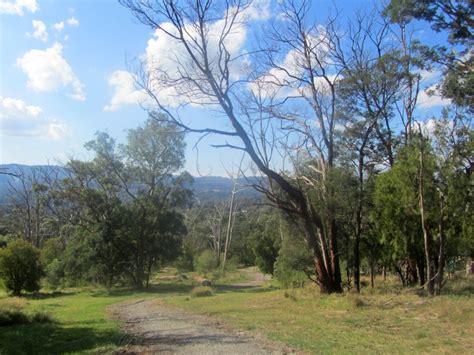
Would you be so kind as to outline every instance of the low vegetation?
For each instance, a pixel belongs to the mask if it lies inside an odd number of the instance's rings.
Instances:
[[[110,353],[131,341],[129,337],[120,331],[120,325],[108,312],[109,305],[132,299],[159,298],[166,304],[192,312],[215,316],[234,327],[262,334],[273,340],[281,341],[299,350],[315,353],[384,353],[396,351],[402,353],[428,351],[438,353],[468,353],[474,344],[474,336],[470,330],[474,328],[474,310],[472,306],[472,296],[474,292],[474,279],[462,277],[448,280],[444,295],[437,297],[428,297],[417,288],[404,288],[392,277],[387,282],[379,281],[374,289],[367,288],[360,294],[321,295],[314,285],[308,284],[303,288],[278,289],[271,282],[264,287],[245,287],[233,286],[225,279],[213,285],[212,297],[198,297],[204,294],[209,295],[210,288],[200,286],[192,288],[196,283],[190,274],[187,278],[172,278],[174,272],[168,269],[168,273],[158,273],[159,283],[151,285],[148,291],[139,291],[128,289],[69,289],[62,292],[49,292],[32,294],[21,298],[8,298],[6,293],[0,293],[0,315],[5,309],[21,311],[26,317],[12,324],[0,328],[0,353],[54,353],[58,351],[77,353]],[[240,270],[228,277],[236,279],[242,274],[247,274],[247,270]],[[41,320],[39,315],[48,315]],[[194,298],[189,294],[200,294]]]
[[[211,287],[207,286],[200,286],[192,289],[191,293],[191,297],[195,298],[196,297],[205,297],[212,296],[214,293],[213,289]]]
[[[417,288],[402,289],[393,279],[361,294],[322,295],[312,286],[283,290],[270,288],[228,291],[216,294],[211,298],[196,298],[190,299],[185,296],[166,298],[166,303],[189,311],[215,316],[239,328],[263,334],[274,340],[282,341],[297,349],[314,353],[418,353],[422,352],[441,353],[469,353],[474,345],[474,313],[472,296],[474,289],[474,279],[461,278],[448,281],[446,294],[436,298],[420,295]]]
[[[31,311],[25,311],[26,303],[23,299],[15,298],[3,300],[0,301],[0,327],[10,326],[22,324],[41,323],[53,322],[52,318],[49,314],[42,310],[38,309]]]

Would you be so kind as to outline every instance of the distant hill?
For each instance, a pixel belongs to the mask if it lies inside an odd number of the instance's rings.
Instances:
[[[229,178],[214,176],[202,176],[200,177],[194,177],[194,183],[190,188],[194,191],[195,199],[202,202],[211,201],[218,201],[227,199],[231,193],[232,187],[232,182]],[[20,171],[27,175],[32,175],[35,169],[48,169],[57,171],[60,179],[62,167],[57,166],[37,165],[5,164],[0,166],[0,204],[7,201],[10,184],[19,186],[19,180],[13,176],[4,173],[14,174]],[[241,190],[238,194],[239,198],[253,199],[260,198],[261,194],[249,187]],[[240,185],[247,185],[249,182],[242,178],[238,181]],[[251,177],[248,181],[258,181],[258,177]]]

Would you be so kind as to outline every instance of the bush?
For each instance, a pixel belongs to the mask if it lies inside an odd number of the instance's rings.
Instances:
[[[29,318],[22,310],[13,308],[0,308],[0,326],[11,326],[17,324],[24,324],[29,323]]]
[[[214,293],[211,287],[205,286],[200,286],[192,289],[191,293],[191,297],[205,297],[212,296]]]
[[[47,265],[46,270],[46,280],[48,284],[52,287],[56,288],[60,286],[64,278],[64,264],[57,259],[54,259],[52,262]]]
[[[46,311],[42,310],[38,310],[34,312],[29,316],[30,323],[48,323],[53,322],[53,319]]]
[[[255,263],[262,273],[274,275],[274,265],[277,259],[279,253],[280,247],[279,238],[274,235],[263,234],[256,244],[254,249],[255,257]]]
[[[226,272],[234,272],[238,269],[239,261],[239,260],[237,256],[233,256],[228,259],[227,258],[225,269]]]
[[[43,272],[40,261],[40,254],[39,250],[28,243],[19,239],[8,244],[7,247],[0,249],[0,275],[3,279],[5,288],[13,294],[17,296],[21,294],[22,290],[30,292],[39,290],[40,286],[39,282]]]
[[[303,287],[305,282],[308,280],[307,271],[313,269],[313,258],[307,246],[303,240],[295,237],[286,237],[283,241],[277,260],[275,264],[274,273],[275,278],[278,280],[283,288],[294,288]]]
[[[214,255],[208,250],[204,250],[199,256],[195,262],[195,270],[199,273],[203,275],[206,275],[216,269],[216,261]]]
[[[186,246],[184,246],[181,254],[178,258],[176,262],[176,268],[177,268],[179,272],[183,273],[184,272],[189,272],[194,271],[194,254],[190,247]]]

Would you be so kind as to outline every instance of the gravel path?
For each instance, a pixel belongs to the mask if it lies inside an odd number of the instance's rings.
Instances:
[[[216,320],[211,317],[196,315],[165,306],[158,299],[152,300],[137,300],[124,302],[112,306],[111,311],[115,318],[123,322],[123,330],[133,336],[130,344],[122,348],[118,353],[125,354],[152,354],[156,353],[165,354],[286,354],[294,351],[280,344],[271,343],[265,339],[256,337],[244,332],[234,330]]]
[[[262,337],[246,332],[236,330],[211,317],[192,314],[165,305],[158,299],[134,300],[113,305],[109,310],[114,318],[122,321],[122,329],[131,336],[130,344],[120,349],[119,353],[124,354],[227,354],[283,354],[294,353],[294,351],[283,344],[273,343]],[[237,288],[256,287],[261,286],[266,279],[261,273],[250,271],[248,281],[228,286]]]

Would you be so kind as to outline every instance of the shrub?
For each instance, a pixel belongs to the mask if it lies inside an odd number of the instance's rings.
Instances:
[[[0,249],[0,275],[3,279],[5,288],[14,295],[20,295],[23,290],[30,292],[37,291],[40,287],[39,282],[43,272],[40,261],[40,254],[39,250],[28,243],[19,239],[8,244],[7,247]]]
[[[255,257],[255,262],[258,267],[262,273],[274,275],[274,265],[277,259],[279,252],[280,247],[279,238],[274,235],[263,234],[261,238],[257,242],[254,249]]]
[[[295,238],[291,239],[288,238],[283,241],[283,244],[274,267],[274,276],[280,283],[283,288],[294,288],[303,287],[305,282],[308,280],[307,271],[312,269],[313,265],[312,256],[307,247],[303,241]]]
[[[205,286],[200,286],[192,289],[191,293],[191,297],[205,297],[212,296],[214,293],[211,287]]]
[[[42,310],[38,310],[34,312],[29,316],[30,323],[48,323],[53,322],[53,319],[52,318],[46,311]]]
[[[206,275],[211,272],[216,268],[216,261],[214,255],[208,250],[204,250],[199,256],[195,262],[195,268],[197,272],[203,275]]]
[[[11,326],[17,324],[25,324],[29,322],[29,318],[28,317],[21,309],[11,308],[0,308],[0,326]]]
[[[64,276],[64,266],[62,262],[55,258],[52,262],[47,265],[46,270],[46,279],[48,284],[53,287],[56,288],[60,286],[63,280]]]
[[[225,270],[228,272],[234,272],[238,269],[239,261],[238,257],[237,256],[233,256],[226,260]]]

